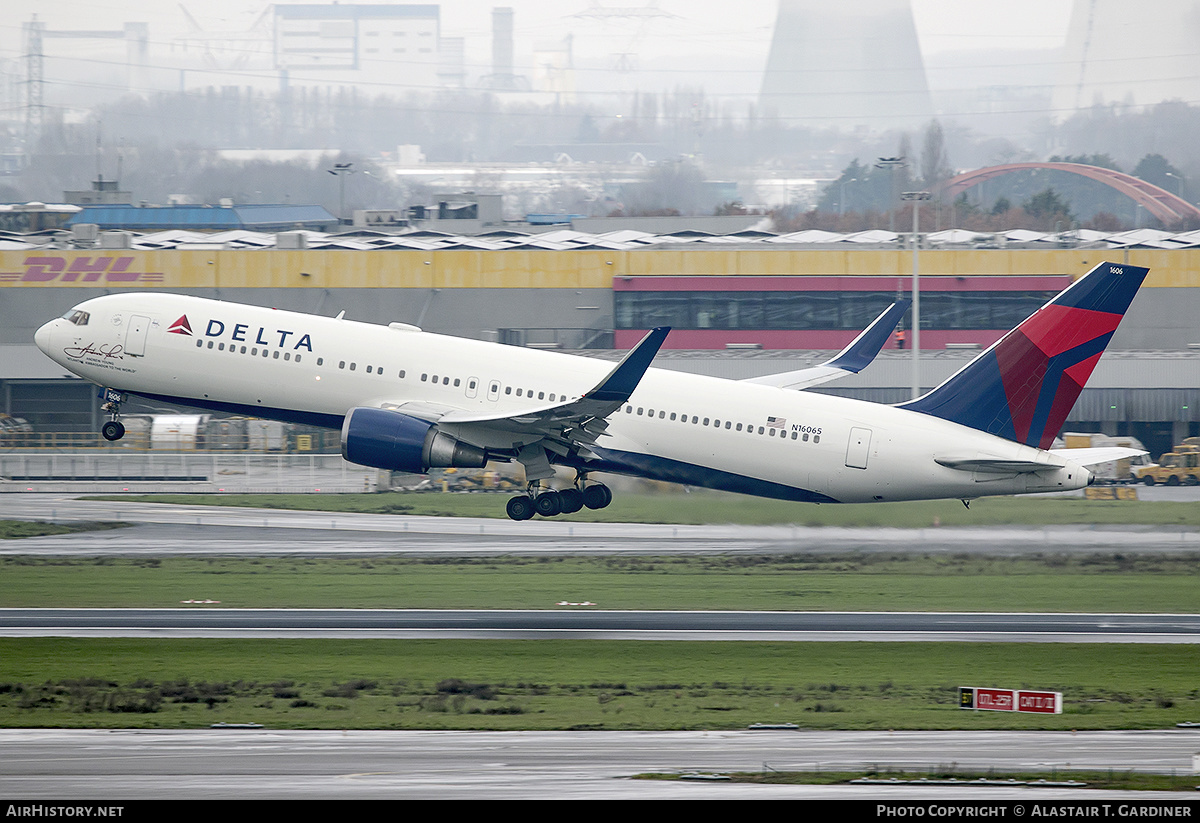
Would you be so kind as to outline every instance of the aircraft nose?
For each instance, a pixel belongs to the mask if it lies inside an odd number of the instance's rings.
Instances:
[[[50,321],[36,330],[34,337],[35,343],[40,350],[47,354],[50,354],[50,349],[52,344],[53,332],[56,321]]]

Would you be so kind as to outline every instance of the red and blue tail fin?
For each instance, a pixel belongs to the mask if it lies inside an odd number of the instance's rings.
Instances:
[[[1147,268],[1105,263],[1094,268],[931,392],[899,407],[938,417],[1028,445],[1049,448],[1148,272]]]

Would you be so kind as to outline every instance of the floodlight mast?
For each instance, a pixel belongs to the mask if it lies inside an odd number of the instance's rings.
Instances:
[[[919,216],[921,202],[930,200],[933,196],[927,191],[902,192],[901,199],[912,203],[913,222],[912,239],[912,400],[920,397],[920,303],[918,254],[919,248]]]

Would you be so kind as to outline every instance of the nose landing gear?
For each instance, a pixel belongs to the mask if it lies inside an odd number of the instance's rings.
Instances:
[[[121,439],[126,431],[124,425],[119,421],[120,405],[126,398],[124,394],[115,390],[106,388],[103,393],[104,401],[101,410],[110,414],[110,420],[102,425],[101,432],[102,436],[110,442]]]

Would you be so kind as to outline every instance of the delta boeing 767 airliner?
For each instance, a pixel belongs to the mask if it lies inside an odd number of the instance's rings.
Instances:
[[[1081,489],[1093,480],[1087,466],[1142,452],[1118,448],[1053,450],[1051,444],[1148,271],[1143,268],[1105,263],[1093,269],[935,389],[918,399],[892,406],[805,392],[806,387],[858,371],[875,357],[908,305],[897,302],[841,353],[820,366],[742,382],[649,368],[670,329],[655,328],[615,366],[595,359],[432,334],[406,324],[377,325],[166,293],[122,293],[88,299],[36,331],[36,344],[55,362],[103,388],[109,441],[124,435],[118,412],[126,393],[199,408],[340,429],[344,457],[357,464],[417,474],[436,467],[482,467],[490,460],[519,462],[524,467],[529,493],[510,498],[506,511],[516,521],[607,506],[613,497],[606,485],[588,480],[592,473],[617,473],[794,501],[841,503],[957,498]],[[576,469],[574,485],[558,490],[548,487],[556,464]]]

